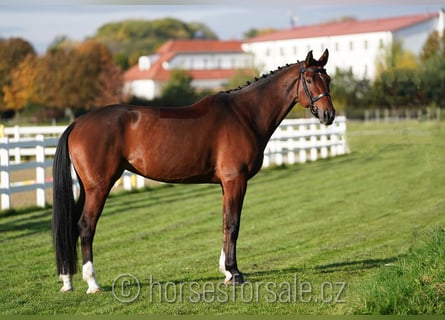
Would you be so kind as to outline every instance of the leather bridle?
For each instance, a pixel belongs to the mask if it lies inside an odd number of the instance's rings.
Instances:
[[[305,80],[303,76],[305,71],[306,72],[312,72],[317,73],[326,74],[326,69],[325,69],[321,67],[313,67],[305,68],[303,63],[300,69],[300,82],[302,82],[304,91],[307,97],[310,101],[310,109],[312,114],[316,116],[317,116],[318,109],[315,105],[315,103],[324,97],[329,97],[331,92],[327,91],[320,94],[315,97],[312,97],[310,93]],[[298,93],[298,86],[297,88],[297,95]]]

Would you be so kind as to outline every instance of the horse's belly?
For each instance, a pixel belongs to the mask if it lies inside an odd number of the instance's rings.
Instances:
[[[148,148],[137,157],[131,157],[127,160],[135,170],[140,174],[148,178],[160,181],[169,182],[214,182],[214,166],[210,152],[201,152],[193,148],[184,148],[180,146],[168,148],[166,146],[155,148]]]

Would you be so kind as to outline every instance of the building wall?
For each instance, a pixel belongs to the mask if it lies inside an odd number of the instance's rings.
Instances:
[[[430,33],[438,29],[438,19],[432,19],[422,23],[403,29],[394,32],[394,39],[402,42],[404,49],[410,51],[416,55],[420,53],[422,48]]]
[[[384,52],[383,48],[387,47],[396,40],[402,42],[404,49],[411,51],[416,55],[420,53],[422,47],[430,33],[435,30],[439,30],[444,23],[444,13],[440,12],[438,18],[428,20],[410,27],[405,28],[394,32],[377,32],[310,38],[290,39],[284,40],[244,43],[242,46],[245,51],[253,54],[256,67],[264,73],[277,69],[277,67],[290,63],[294,63],[305,58],[307,53],[312,50],[316,59],[323,53],[325,47],[330,51],[330,57],[327,66],[328,73],[334,74],[337,68],[344,70],[351,70],[357,78],[366,78],[372,80],[375,78],[377,61],[383,56]]]
[[[349,35],[333,36],[275,41],[252,43],[243,44],[243,49],[254,54],[256,66],[264,73],[274,70],[279,66],[304,60],[308,52],[312,49],[315,58],[320,57],[326,48],[329,50],[330,56],[327,66],[328,73],[335,73],[336,68],[347,70],[351,69],[357,77],[366,78],[374,78],[376,61],[383,48],[392,42],[392,34],[388,32],[379,32],[377,33],[355,34]]]
[[[130,82],[125,83],[124,90],[125,94],[132,96],[136,96],[144,99],[151,100],[158,96],[160,96],[161,92],[161,84],[149,79],[145,79],[143,80],[134,80]]]
[[[242,52],[240,53],[183,53],[177,54],[174,58],[170,60],[166,66],[169,69],[198,70],[215,69],[230,69],[247,68],[252,67],[253,63],[252,55]]]

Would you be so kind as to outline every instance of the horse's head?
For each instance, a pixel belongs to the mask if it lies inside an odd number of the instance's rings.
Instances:
[[[305,107],[310,109],[312,114],[320,120],[320,123],[328,125],[333,123],[335,116],[335,110],[333,106],[330,94],[330,78],[324,67],[328,61],[329,51],[326,49],[318,61],[313,58],[312,50],[308,53],[305,61],[301,63],[300,72],[300,79],[297,90],[300,103]]]

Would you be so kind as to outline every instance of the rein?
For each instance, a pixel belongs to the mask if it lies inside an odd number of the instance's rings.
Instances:
[[[315,116],[317,108],[314,104],[322,98],[326,96],[326,97],[330,96],[330,92],[328,91],[322,93],[315,97],[312,97],[303,76],[305,71],[306,72],[322,73],[326,74],[326,69],[319,67],[313,67],[305,68],[303,63],[300,69],[300,80],[303,84],[303,88],[307,97],[310,101],[310,107],[311,111]],[[297,88],[297,94],[298,92],[298,86]]]

